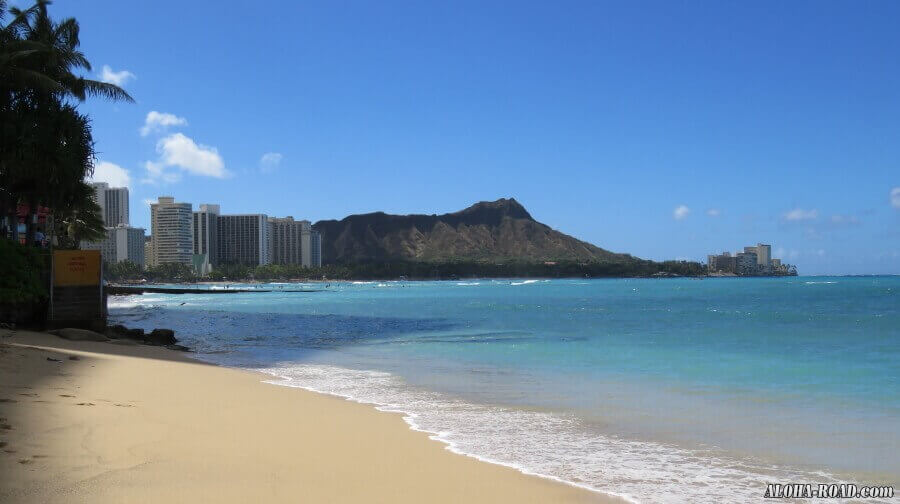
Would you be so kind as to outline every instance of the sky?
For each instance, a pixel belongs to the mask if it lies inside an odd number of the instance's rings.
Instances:
[[[193,204],[219,203],[223,213],[255,213],[317,220],[375,211],[436,214],[460,210],[478,201],[514,196],[542,223],[607,249],[646,258],[705,260],[706,255],[762,242],[772,244],[773,256],[797,265],[801,274],[900,274],[900,29],[900,1],[724,2],[715,1],[413,2],[382,1],[266,2],[59,0],[50,9],[56,17],[74,16],[80,21],[82,48],[94,66],[91,76],[121,85],[137,99],[135,104],[90,101],[81,107],[92,116],[98,158],[94,178],[130,187],[132,225],[150,227],[147,201],[166,194]]]

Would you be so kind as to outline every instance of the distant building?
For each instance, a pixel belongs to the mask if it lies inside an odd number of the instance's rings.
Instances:
[[[270,232],[269,238],[270,244],[271,262],[274,264],[302,264],[302,253],[301,240],[304,224],[308,227],[308,221],[295,221],[292,216],[282,218],[269,218]]]
[[[736,260],[737,274],[745,276],[754,275],[758,272],[758,258],[756,252],[743,252],[736,255]]]
[[[311,250],[311,254],[310,267],[322,267],[321,252],[321,234],[315,230],[310,231]]]
[[[741,276],[793,276],[797,274],[795,266],[781,263],[781,259],[771,257],[771,245],[759,243],[755,246],[745,246],[742,251],[733,256],[728,252],[724,252],[720,255],[708,255],[707,268],[709,274],[733,274]]]
[[[311,238],[312,229],[309,221],[300,221],[301,225],[301,264],[307,268],[312,267],[312,236]]]
[[[711,273],[716,272],[737,274],[736,258],[728,252],[724,252],[720,255],[709,255],[707,261],[708,271]]]
[[[121,225],[119,226],[106,228],[106,239],[101,242],[82,242],[81,248],[87,250],[100,250],[102,259],[106,263],[113,263],[127,261],[139,265],[142,269],[145,265],[145,229]]]
[[[101,209],[101,216],[106,227],[115,227],[121,225],[127,226],[130,224],[129,217],[129,193],[128,188],[110,188],[107,183],[99,182],[90,184],[94,191],[94,200]]]
[[[192,227],[192,205],[188,203],[176,203],[173,197],[159,197],[158,202],[151,204],[151,238],[152,265],[159,265],[169,263],[179,263],[191,265],[193,252]]]
[[[763,244],[759,243],[756,247],[756,251],[757,255],[758,265],[765,267],[771,266],[772,259],[771,256],[771,245]]]
[[[217,221],[218,256],[217,260],[219,264],[263,265],[272,263],[269,248],[269,225],[267,216],[263,214],[247,214],[245,215],[219,215]]]
[[[209,273],[218,262],[218,217],[220,213],[220,205],[206,204],[201,204],[198,211],[194,211],[192,216],[193,238],[193,253],[195,257],[195,266],[199,273],[204,274]]]

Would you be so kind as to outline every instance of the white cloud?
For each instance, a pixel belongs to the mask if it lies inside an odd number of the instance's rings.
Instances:
[[[718,208],[712,208],[707,210],[706,214],[711,217],[716,217],[720,216],[721,212]]]
[[[680,205],[674,209],[673,214],[673,218],[677,220],[682,220],[686,218],[689,214],[691,210],[685,205]]]
[[[98,161],[94,166],[94,170],[93,174],[89,179],[90,182],[106,182],[112,187],[129,187],[131,180],[129,171],[113,163],[105,161]]]
[[[183,126],[187,125],[187,120],[170,113],[163,113],[156,111],[150,111],[146,116],[144,125],[140,130],[141,136],[146,136],[154,132],[164,132],[169,126]]]
[[[184,172],[194,175],[216,178],[225,178],[231,174],[225,169],[223,160],[216,148],[195,143],[192,139],[180,133],[175,133],[161,139],[157,142],[156,149],[159,156],[158,160],[145,162],[147,177],[142,179],[142,183],[156,184],[160,182],[167,183],[178,182]],[[181,171],[172,171],[167,168],[176,168]]]
[[[807,210],[799,208],[795,209],[785,213],[783,217],[789,221],[798,221],[813,220],[818,217],[818,211],[814,209]]]
[[[118,72],[113,71],[109,65],[103,65],[102,70],[99,77],[102,82],[113,84],[119,86],[123,86],[128,81],[132,79],[136,79],[136,76],[132,73],[126,70],[122,70]]]
[[[223,178],[228,175],[222,158],[218,153],[216,148],[197,144],[190,138],[180,133],[175,133],[160,140],[157,144],[157,151],[161,156],[160,160],[164,165],[178,167],[191,174],[219,178]]]
[[[280,164],[283,158],[282,154],[275,152],[269,152],[262,155],[259,162],[260,167],[261,171],[265,173],[269,173],[275,170]]]
[[[896,187],[891,190],[890,196],[891,198],[891,205],[896,208],[900,209],[900,187]]]

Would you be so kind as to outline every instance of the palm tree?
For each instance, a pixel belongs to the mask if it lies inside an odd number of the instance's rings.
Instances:
[[[69,201],[66,195],[79,193],[79,184],[92,173],[94,157],[89,122],[68,103],[83,101],[90,96],[133,102],[133,98],[121,88],[112,84],[85,78],[77,73],[91,70],[90,63],[79,49],[79,26],[75,18],[67,18],[58,23],[50,18],[47,8],[51,1],[39,0],[29,9],[10,8],[11,21],[0,29],[0,111],[2,152],[0,158],[0,212],[5,213],[9,206],[20,201],[28,204],[31,214],[26,226],[26,240],[30,243],[34,235],[34,218],[38,205],[58,205]],[[0,22],[6,9],[6,0],[0,0]]]

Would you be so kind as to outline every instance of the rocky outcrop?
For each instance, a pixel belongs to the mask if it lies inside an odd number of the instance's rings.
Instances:
[[[148,345],[165,346],[176,350],[187,351],[187,348],[176,344],[178,340],[175,338],[174,331],[170,329],[160,328],[154,329],[149,334],[140,328],[134,328],[130,329],[122,325],[114,325],[107,328],[107,336],[114,340],[133,341]]]

